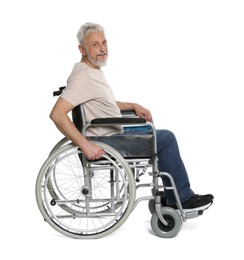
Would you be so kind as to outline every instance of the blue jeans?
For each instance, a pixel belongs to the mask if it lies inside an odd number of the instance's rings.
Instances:
[[[157,144],[158,167],[160,172],[166,172],[170,174],[173,178],[180,198],[181,202],[183,202],[190,198],[194,193],[191,189],[189,180],[188,175],[183,162],[181,158],[177,141],[175,135],[171,131],[167,130],[156,130]],[[151,131],[144,127],[125,127],[123,135],[134,134],[147,134]],[[165,189],[165,196],[167,200],[168,205],[175,204],[175,198],[172,190]],[[162,179],[164,186],[170,186],[169,179],[163,175]]]

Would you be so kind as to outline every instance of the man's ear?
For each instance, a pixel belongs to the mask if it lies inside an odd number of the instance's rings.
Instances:
[[[80,45],[78,47],[83,57],[84,55],[85,57],[86,53],[85,48]]]

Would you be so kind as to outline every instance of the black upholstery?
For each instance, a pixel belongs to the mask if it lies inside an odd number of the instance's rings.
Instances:
[[[72,111],[72,118],[73,122],[77,129],[81,132],[83,127],[85,123],[82,116],[81,108],[80,106],[76,106]]]
[[[106,137],[108,136],[100,137],[92,137],[89,139],[100,141],[109,145],[116,149],[123,157],[128,158],[148,158],[152,157],[154,153],[153,144],[153,135],[130,135],[122,136],[118,135],[112,136]]]

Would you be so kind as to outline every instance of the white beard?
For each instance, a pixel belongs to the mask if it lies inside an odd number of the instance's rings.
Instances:
[[[96,60],[90,57],[89,53],[86,51],[86,54],[87,60],[91,61],[90,62],[98,67],[103,67],[107,65],[107,60],[102,62]]]

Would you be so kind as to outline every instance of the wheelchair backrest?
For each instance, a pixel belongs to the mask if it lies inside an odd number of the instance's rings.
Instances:
[[[82,105],[79,105],[75,107],[72,111],[72,118],[73,122],[77,129],[81,132],[83,127],[85,124],[85,119],[84,121],[85,117],[84,112]]]

